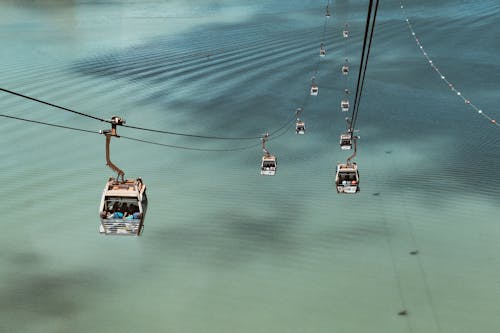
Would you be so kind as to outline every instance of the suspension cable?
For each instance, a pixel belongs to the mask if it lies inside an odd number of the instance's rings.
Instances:
[[[419,48],[423,56],[433,70],[438,74],[440,78],[456,96],[462,100],[465,104],[470,106],[471,110],[476,112],[481,116],[485,118],[492,124],[496,126],[497,128],[500,127],[500,123],[494,118],[490,115],[484,112],[480,107],[475,104],[468,98],[446,77],[444,72],[441,71],[430,57],[416,33],[411,22],[407,13],[405,5],[403,0],[400,0],[400,8],[405,19],[406,24],[411,34],[414,39],[416,44]]]
[[[64,107],[48,102],[16,92],[3,88],[0,87],[0,91],[1,91],[27,99],[40,103],[56,108],[82,116],[97,120],[103,122],[111,122],[108,120],[77,111]]]
[[[152,132],[171,135],[196,138],[207,139],[232,140],[251,140],[260,139],[261,135],[256,136],[240,137],[230,137],[214,136],[195,134],[186,133],[162,130],[129,125],[124,124],[120,126],[132,129]],[[16,92],[8,89],[0,88],[0,92],[1,91],[20,97],[27,99],[59,109],[93,119],[103,122],[110,123],[110,120],[105,119],[94,116],[81,112],[77,111],[64,107],[32,97],[22,94]],[[280,127],[270,133],[270,135],[281,131],[285,127],[287,126],[290,121],[288,118],[286,122]]]
[[[122,127],[133,129],[164,134],[179,136],[198,138],[207,139],[231,140],[249,140],[260,139],[261,137],[262,136],[242,137],[230,137],[212,136],[196,134],[191,134],[187,133],[177,132],[162,130],[146,128],[137,126],[133,126],[124,124]]]
[[[201,151],[212,152],[223,152],[238,151],[250,149],[260,145],[260,143],[251,145],[231,148],[209,149],[211,148],[200,148],[184,146],[166,144],[132,137],[124,136],[119,137],[129,140],[155,145],[172,148],[187,150]],[[59,128],[66,129],[94,134],[104,134],[100,131],[96,131],[56,124],[45,122],[24,118],[18,117],[2,114],[0,114],[0,117],[2,117],[21,121],[38,124]],[[282,135],[276,136],[278,137]]]
[[[8,115],[2,114],[0,114],[0,117],[8,118],[27,122],[39,124],[54,127],[72,130],[83,132],[85,132],[95,134],[100,134],[100,132],[99,131],[95,131],[84,129],[73,127],[55,124],[39,121],[23,118]]]
[[[260,145],[260,143],[255,144],[246,146],[231,148],[212,149],[208,148],[201,148],[182,146],[166,144],[147,140],[131,137],[120,135],[120,137],[128,140],[140,142],[154,145],[172,148],[186,150],[198,151],[211,152],[225,152],[240,151],[249,149],[254,148]]]
[[[368,8],[364,39],[363,42],[363,47],[359,70],[357,83],[353,111],[349,131],[354,132],[355,127],[358,115],[360,101],[362,93],[368,60],[371,46],[378,8],[379,0],[375,0],[375,8],[372,22],[372,16],[373,0],[370,0]],[[369,28],[371,23],[371,29]]]
[[[360,59],[358,77],[356,85],[355,96],[353,107],[352,115],[350,125],[350,132],[353,132],[355,127],[353,125],[354,119],[356,115],[357,111],[357,107],[358,97],[360,90],[361,77],[363,73],[363,67],[365,55],[366,43],[367,38],[369,29],[369,25],[371,14],[373,0],[370,0],[368,7],[368,11],[366,19],[365,31],[364,36],[363,42],[362,53]]]

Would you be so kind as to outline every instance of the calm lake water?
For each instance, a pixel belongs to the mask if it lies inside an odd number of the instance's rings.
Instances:
[[[98,205],[104,184],[112,172],[105,166],[104,137],[4,118],[0,120],[0,168],[2,225],[4,231],[0,236],[0,332],[465,332],[500,332],[500,227],[498,216],[500,143],[498,128],[477,115],[445,86],[421,55],[405,24],[398,0],[381,2],[358,121],[360,139],[357,160],[361,175],[361,192],[357,195],[337,195],[333,183],[335,165],[349,156],[338,148],[338,137],[346,126],[338,106],[346,84],[339,70],[346,55],[351,59],[350,89],[354,90],[364,28],[367,0],[341,0],[330,2],[332,17],[327,21],[324,40],[329,54],[319,62],[318,53],[325,21],[325,1],[199,1],[1,1],[0,5],[0,86],[98,117],[120,116],[133,126],[218,136],[255,136],[281,127],[305,101],[306,136],[295,136],[293,128],[267,145],[279,160],[276,177],[259,176],[260,140],[234,141],[202,140],[120,128],[119,134],[166,144],[215,149],[257,145],[250,149],[232,152],[204,152],[173,149],[123,139],[112,139],[111,158],[131,177],[142,177],[148,187],[149,205],[143,237],[102,237],[98,232]],[[498,116],[498,84],[500,77],[498,30],[500,3],[496,0],[424,0],[407,3],[407,12],[431,58],[464,95],[494,117]],[[107,128],[106,124],[0,92],[1,114],[96,131]],[[318,67],[319,97],[307,98],[311,77]],[[341,30],[348,21],[352,33],[347,46],[342,38]]]

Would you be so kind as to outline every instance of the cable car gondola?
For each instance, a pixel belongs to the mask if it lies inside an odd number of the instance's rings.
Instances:
[[[300,134],[301,135],[305,134],[305,122],[300,120],[301,119],[297,119],[296,126],[296,134]]]
[[[277,164],[277,160],[275,156],[269,154],[265,154],[262,158],[261,166],[261,170],[260,174],[263,175],[269,176],[273,176],[276,174]]]
[[[326,18],[330,18],[331,14],[330,16],[330,10],[328,4],[326,7],[325,14]]]
[[[335,180],[336,185],[337,193],[350,194],[356,193],[360,191],[359,182],[359,175],[357,163],[351,162],[345,163],[339,163],[337,166]]]
[[[343,31],[343,36],[344,38],[348,38],[349,37],[349,33],[348,26],[347,23]]]
[[[349,71],[349,64],[346,58],[346,63],[343,65],[341,70],[343,75],[348,75]]]
[[[348,112],[349,110],[349,100],[347,99],[343,99],[340,104],[341,108],[341,111],[344,112]]]
[[[352,149],[352,135],[349,133],[345,133],[340,135],[340,146],[342,150],[348,150]]]
[[[277,161],[276,156],[270,154],[268,150],[266,148],[266,141],[268,140],[269,134],[266,133],[262,139],[262,148],[264,152],[264,156],[262,157],[260,174],[263,175],[270,176],[274,176],[276,173],[277,165]]]
[[[133,179],[124,179],[124,172],[110,161],[110,142],[112,136],[118,137],[115,126],[124,124],[126,122],[119,117],[113,116],[111,120],[112,129],[100,132],[106,136],[106,160],[107,164],[113,171],[117,172],[117,178],[110,177],[104,188],[99,208],[100,223],[99,230],[101,234],[110,235],[125,235],[140,236],[143,230],[145,214],[147,209],[147,204],[146,187],[141,178]]]
[[[310,95],[315,96],[317,96],[319,92],[319,89],[315,82],[315,78],[312,78],[312,82],[310,91]]]
[[[326,53],[326,50],[324,46],[324,43],[321,43],[320,48],[320,57],[325,57]]]
[[[305,122],[301,120],[300,121],[300,116],[303,111],[302,107],[300,107],[296,109],[296,118],[297,116],[296,125],[296,134],[300,134],[301,135],[305,134]]]

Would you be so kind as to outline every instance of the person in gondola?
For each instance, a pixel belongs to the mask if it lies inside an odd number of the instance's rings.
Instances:
[[[136,211],[138,212],[135,212],[132,214],[126,216],[125,219],[128,220],[139,219],[140,217],[140,212]]]
[[[126,220],[139,219],[140,214],[138,206],[132,203],[128,206],[128,207],[125,218]]]
[[[117,211],[113,213],[113,218],[118,219],[122,219],[124,217],[124,213],[119,211]]]

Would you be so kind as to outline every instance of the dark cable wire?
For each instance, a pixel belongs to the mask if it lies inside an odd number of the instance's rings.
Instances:
[[[80,112],[64,107],[53,104],[42,100],[25,95],[6,89],[2,88],[0,88],[0,92],[1,91],[14,95],[27,99],[40,103],[53,107],[57,108],[86,117],[97,120],[102,122],[106,122],[110,123],[110,120],[108,120],[90,115],[85,113]]]
[[[95,131],[83,129],[72,127],[61,125],[54,124],[45,122],[39,121],[23,118],[13,116],[2,114],[0,114],[0,117],[2,117],[23,121],[50,126],[55,127],[83,132],[91,133],[96,134],[100,134],[100,132],[99,131]]]
[[[293,123],[289,123],[288,125],[282,133],[274,136],[269,139],[269,141],[271,141],[277,139],[285,134],[293,127]]]
[[[180,136],[189,137],[208,139],[233,140],[251,140],[260,139],[262,136],[244,137],[229,137],[213,136],[193,134],[177,132],[161,130],[146,128],[137,126],[125,125],[121,125],[127,128],[158,133]],[[53,107],[57,108],[86,117],[90,118],[104,122],[110,123],[111,121],[67,108],[35,98],[12,91],[4,88],[0,88],[0,92],[1,91],[24,98]],[[279,132],[285,125],[272,132],[273,133]]]
[[[350,124],[350,132],[354,134],[354,119],[357,118],[358,106],[357,108],[358,102],[358,96],[360,95],[361,91],[360,87],[361,83],[361,78],[363,74],[363,66],[365,59],[366,46],[366,42],[368,37],[369,27],[370,23],[373,0],[370,0],[368,7],[364,37],[363,42],[362,53],[361,55],[359,69],[357,82],[356,86],[355,97],[353,108],[352,116]]]
[[[361,93],[363,89],[364,85],[366,71],[370,53],[376,21],[377,11],[378,13],[379,0],[376,0],[375,7],[374,15],[373,16],[373,20],[370,33],[368,48],[367,52],[366,59],[363,70],[362,80],[360,89],[360,93],[358,98],[357,109],[359,109],[359,105],[362,97]],[[355,126],[358,114],[358,112],[356,109],[356,113],[353,117],[352,124],[353,122],[353,128],[354,130]]]
[[[213,152],[223,152],[238,151],[253,148],[260,145],[260,143],[247,146],[231,148],[215,149],[190,147],[174,145],[165,144],[126,136],[119,136],[119,137],[130,140],[145,143],[167,147],[188,150],[202,151]],[[2,114],[0,114],[0,118],[1,117],[23,121],[31,123],[39,124],[54,127],[66,129],[83,132],[95,134],[103,134],[99,131],[95,131],[73,127],[55,124],[39,121],[18,117]]]
[[[199,138],[208,139],[232,140],[249,140],[260,139],[261,137],[262,136],[246,137],[230,137],[210,136],[206,135],[192,134],[177,132],[153,129],[141,127],[128,125],[125,124],[121,126],[124,127],[132,129],[145,131],[159,133],[179,136]]]
[[[178,149],[198,151],[213,152],[228,152],[245,150],[256,147],[261,145],[261,143],[241,147],[221,149],[199,148],[182,146],[166,144],[147,140],[141,139],[125,136],[120,135],[119,137],[122,138],[129,140],[155,145],[172,148]]]

